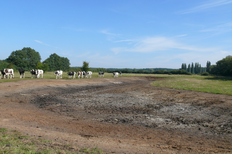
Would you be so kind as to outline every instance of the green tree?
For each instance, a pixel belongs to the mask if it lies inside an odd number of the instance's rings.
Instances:
[[[191,69],[191,73],[194,74],[194,65],[192,61]]]
[[[82,71],[89,71],[90,67],[89,69],[89,63],[85,61],[83,61],[83,64],[81,68]]]
[[[39,62],[36,67],[36,69],[41,69],[45,72],[44,73],[49,69],[49,65],[45,63],[46,64],[44,64],[40,62]]]
[[[17,68],[25,68],[23,69],[28,70],[36,68],[37,64],[40,62],[41,58],[40,54],[33,49],[32,49],[29,47],[25,47],[21,50],[17,50],[12,52],[11,55],[5,60],[9,63],[13,63]]]
[[[15,67],[13,63],[9,63],[7,66],[7,68],[15,69]]]
[[[136,68],[134,68],[133,71],[134,74],[136,72]],[[153,71],[153,70],[152,69],[152,71]]]
[[[210,70],[211,62],[209,61],[207,61],[206,66],[206,72],[210,72]]]
[[[49,70],[49,65],[45,63],[44,65],[43,63],[43,68],[42,68],[44,72],[44,73]]]
[[[181,68],[181,69],[186,70],[187,70],[187,68],[186,63],[182,63]]]
[[[201,67],[201,73],[206,72],[206,67]]]
[[[216,62],[216,65],[211,66],[210,69],[210,73],[213,74],[221,75],[226,76],[232,76],[232,56],[226,56],[228,57],[224,58],[223,59]]]
[[[212,65],[211,64],[209,73],[212,74],[216,75],[220,75],[220,73],[217,66],[216,65]]]
[[[69,69],[70,63],[68,58],[58,56],[55,52],[54,54],[51,54],[44,62],[43,60],[43,64],[47,64],[49,67],[49,69],[47,70],[52,71],[59,70],[68,71]]]
[[[36,69],[43,69],[43,63],[39,62],[36,67]]]
[[[195,67],[194,70],[195,74],[199,74],[201,71],[201,65],[199,63],[195,63]]]
[[[190,72],[191,74],[191,67],[189,63],[188,65],[187,72]]]
[[[3,70],[4,68],[8,68],[9,63],[4,60],[0,60],[0,70]]]

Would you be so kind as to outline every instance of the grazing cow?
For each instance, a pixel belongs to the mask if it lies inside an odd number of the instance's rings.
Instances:
[[[18,69],[18,70],[20,74],[20,78],[25,78],[25,70],[23,69]]]
[[[78,73],[77,71],[78,78],[82,77],[83,79],[83,73],[84,72],[80,71]]]
[[[121,71],[119,72],[120,76],[122,76],[122,72]]]
[[[68,73],[69,79],[70,77],[71,79],[72,75],[74,80],[76,72],[72,71],[71,71],[69,72]]]
[[[99,72],[99,77],[104,77],[104,72],[102,71]]]
[[[92,73],[93,72],[89,71],[85,73],[87,74],[85,75],[87,79],[89,76],[91,79]]]
[[[10,75],[10,80],[13,76],[14,79],[14,70],[12,69],[5,69],[2,71],[6,74],[4,75],[7,76],[8,79]],[[4,78],[5,78],[6,77],[4,77]]]
[[[119,73],[117,72],[113,72],[113,76],[116,77],[118,77]]]
[[[3,80],[5,78],[5,74],[4,70],[1,70],[0,73],[3,77]],[[1,75],[0,78],[1,80]]]
[[[87,72],[85,71],[83,71],[83,76],[87,77]]]
[[[40,69],[36,70],[36,75],[38,79],[41,75],[41,78],[43,78],[43,70],[38,70]]]
[[[55,73],[54,71],[54,75],[56,75],[56,80],[57,78],[57,77],[62,78],[63,71],[61,70],[57,70]]]
[[[31,71],[30,69],[31,77],[32,79],[34,74],[35,77],[37,77],[36,73],[36,69],[32,69]]]

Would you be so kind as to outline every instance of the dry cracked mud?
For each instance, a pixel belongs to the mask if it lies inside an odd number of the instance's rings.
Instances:
[[[97,147],[108,153],[232,153],[232,96],[189,91],[155,87],[151,86],[151,82],[164,79],[155,77],[122,77],[108,79],[104,78],[94,79],[54,80],[42,79],[3,83],[0,84],[0,127],[15,129],[29,135],[51,140],[58,143],[68,144],[80,147]]]

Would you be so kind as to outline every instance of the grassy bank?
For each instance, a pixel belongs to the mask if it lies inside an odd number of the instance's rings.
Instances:
[[[4,128],[0,128],[0,154],[60,154],[78,154],[76,153],[83,154],[102,154],[103,152],[97,148],[87,149],[89,148],[81,149],[77,147],[74,147],[70,145],[64,145],[57,143],[53,143],[52,141],[37,139],[32,137],[26,136],[17,131],[13,130],[9,130]]]
[[[162,87],[164,87],[176,89],[190,90],[193,91],[206,92],[210,93],[221,94],[232,95],[232,78],[228,77],[224,77],[204,76],[194,75],[186,76],[175,76],[173,75],[168,77],[174,77],[168,79],[156,81],[152,83],[153,86]]]

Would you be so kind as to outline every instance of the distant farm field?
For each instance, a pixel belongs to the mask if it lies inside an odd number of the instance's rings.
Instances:
[[[122,77],[148,76],[159,77],[163,78],[164,77],[168,79],[159,80],[151,83],[152,86],[161,87],[165,87],[175,89],[180,89],[194,91],[205,92],[210,93],[221,94],[232,95],[232,78],[230,77],[218,77],[210,76],[190,75],[175,75],[155,74],[123,74]],[[31,78],[31,76],[30,72],[26,72],[25,78],[24,79],[20,79],[19,77],[19,73],[17,71],[15,74],[15,78],[13,79],[2,79],[1,78],[0,83],[5,82],[13,82],[23,80],[37,80],[35,77]],[[54,79],[56,78],[54,74],[54,72],[45,72],[43,78],[46,79]],[[68,77],[67,72],[64,72],[62,79],[69,80],[73,79]],[[113,77],[112,73],[105,73],[104,79],[105,78],[113,78]],[[92,78],[93,79],[100,78],[97,73],[93,73]],[[77,75],[75,79],[76,81],[77,79]]]

